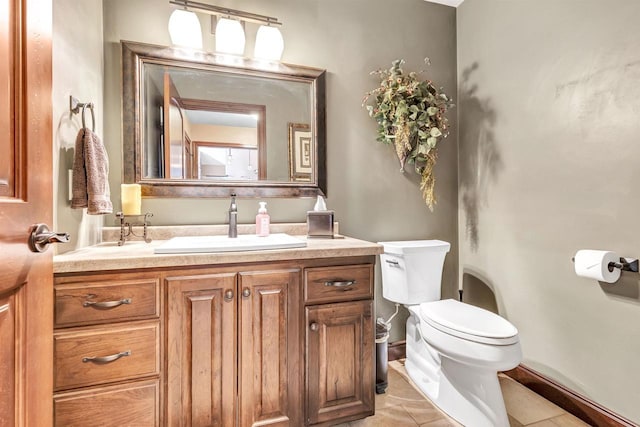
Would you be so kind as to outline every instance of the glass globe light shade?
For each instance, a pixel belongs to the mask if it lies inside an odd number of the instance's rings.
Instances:
[[[281,59],[284,48],[284,43],[282,35],[278,28],[264,25],[259,27],[256,38],[254,53],[255,58],[279,61]]]
[[[217,52],[241,55],[244,53],[245,41],[245,34],[242,25],[239,21],[226,18],[220,18],[216,26],[215,42]]]
[[[202,32],[200,22],[196,14],[187,10],[177,9],[172,12],[169,21],[168,28],[171,38],[172,44],[180,46],[202,49]]]

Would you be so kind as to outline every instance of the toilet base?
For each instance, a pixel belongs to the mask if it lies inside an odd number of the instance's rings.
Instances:
[[[405,366],[410,377],[423,393],[437,406],[444,412],[465,426],[480,427],[509,427],[508,417],[498,379],[496,370],[465,364],[449,358],[441,354],[432,347],[422,338],[418,320],[412,312],[406,327],[406,338],[407,352]]]
[[[498,379],[496,372],[479,372],[475,369],[458,363],[450,359],[442,358],[438,381],[432,381],[407,358],[405,366],[411,379],[430,400],[444,412],[465,426],[482,427],[510,427]]]

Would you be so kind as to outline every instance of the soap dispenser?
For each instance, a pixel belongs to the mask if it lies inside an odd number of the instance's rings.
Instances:
[[[266,206],[266,202],[259,202],[260,207],[256,216],[256,235],[261,237],[265,237],[269,235],[270,230],[270,217],[267,211]]]

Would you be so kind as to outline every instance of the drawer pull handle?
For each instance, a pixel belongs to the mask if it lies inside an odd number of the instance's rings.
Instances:
[[[387,259],[384,261],[394,267],[399,267],[399,262],[396,260],[391,260]]]
[[[132,298],[126,298],[116,301],[97,302],[91,301],[86,301],[83,303],[83,307],[92,307],[101,309],[105,309],[114,308],[124,304],[132,304]]]
[[[348,280],[344,281],[325,281],[324,285],[327,286],[331,286],[341,288],[348,287],[353,285],[356,284],[356,280]]]
[[[234,297],[234,293],[233,290],[229,289],[225,291],[224,295],[224,299],[227,303],[228,302],[232,301]]]
[[[107,356],[99,357],[84,357],[82,360],[83,363],[93,362],[99,364],[109,363],[117,360],[123,357],[131,355],[131,350],[127,350],[119,353]]]
[[[245,298],[248,298],[251,294],[251,292],[249,288],[244,288],[242,292],[242,296]]]
[[[311,331],[313,331],[315,332],[319,330],[319,326],[316,322],[312,322],[314,323],[311,323],[309,327],[310,327]]]

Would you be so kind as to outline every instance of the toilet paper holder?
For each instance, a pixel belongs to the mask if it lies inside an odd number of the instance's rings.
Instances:
[[[610,262],[607,267],[611,273],[615,267],[623,271],[639,272],[639,260],[636,258],[628,258],[620,257],[620,261],[616,263],[617,262]],[[572,262],[575,262],[575,257],[571,257]]]

